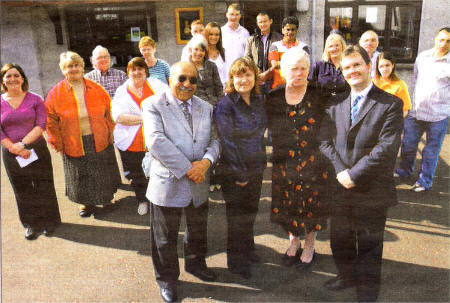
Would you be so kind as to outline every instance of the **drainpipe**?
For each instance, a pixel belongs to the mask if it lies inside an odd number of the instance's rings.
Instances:
[[[315,54],[316,44],[316,38],[314,32],[315,34],[316,28],[316,0],[312,0],[312,19],[311,38],[311,60],[309,61],[315,62],[315,58],[316,52]]]

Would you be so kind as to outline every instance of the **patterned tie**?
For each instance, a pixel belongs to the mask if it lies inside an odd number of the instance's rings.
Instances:
[[[361,101],[362,97],[363,96],[359,95],[353,100],[351,108],[351,115],[352,123],[353,123],[357,115],[359,108],[359,102]]]
[[[182,104],[183,108],[182,110],[185,117],[190,127],[190,128],[192,132],[193,128],[192,116],[189,111],[188,104],[187,102],[183,102]]]

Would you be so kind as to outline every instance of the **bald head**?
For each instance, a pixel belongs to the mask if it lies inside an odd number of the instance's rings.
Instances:
[[[373,30],[368,30],[362,34],[360,38],[359,43],[366,51],[369,55],[369,57],[372,57],[373,53],[375,52],[377,48],[379,43],[378,36]]]
[[[195,92],[196,88],[197,78],[198,75],[196,67],[190,62],[178,62],[171,66],[170,74],[169,83],[171,91],[174,96],[181,101],[186,101],[190,99]]]

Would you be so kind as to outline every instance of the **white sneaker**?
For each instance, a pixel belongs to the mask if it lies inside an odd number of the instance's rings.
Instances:
[[[418,183],[416,183],[412,186],[411,190],[418,193],[421,192],[426,191],[427,189]]]
[[[138,208],[137,213],[138,211],[138,214],[142,216],[143,215],[147,214],[148,213],[148,209],[149,207],[148,202],[140,202]]]
[[[400,176],[398,173],[394,172],[393,175],[394,178],[399,178]]]

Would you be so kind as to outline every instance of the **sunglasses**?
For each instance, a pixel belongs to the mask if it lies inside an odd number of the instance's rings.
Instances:
[[[190,84],[194,85],[197,84],[197,78],[195,77],[189,77],[188,79],[188,77],[184,75],[180,75],[178,78],[178,82],[180,83],[184,83],[185,81],[189,79]]]

